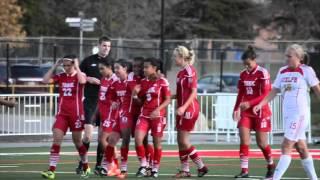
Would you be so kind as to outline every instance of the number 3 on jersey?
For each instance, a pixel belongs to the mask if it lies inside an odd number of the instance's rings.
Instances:
[[[102,92],[100,94],[100,100],[103,101],[106,99],[105,94],[106,93]]]
[[[72,96],[72,89],[70,88],[64,88],[62,89],[63,91],[63,95],[66,96]]]

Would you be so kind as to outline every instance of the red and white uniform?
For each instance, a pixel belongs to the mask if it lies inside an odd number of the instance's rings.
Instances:
[[[102,82],[101,83],[99,91],[99,99],[98,103],[100,118],[102,126],[101,126],[103,131],[108,133],[112,132],[112,128],[114,123],[116,119],[118,114],[118,110],[116,109],[112,109],[111,106],[113,101],[112,100],[112,95],[110,91],[110,88],[113,83],[119,79],[117,77],[114,73],[110,78],[102,78],[100,82]]]
[[[113,131],[120,132],[120,129],[127,128],[132,128],[133,122],[132,112],[133,110],[133,106],[132,91],[136,84],[136,82],[133,77],[133,74],[128,74],[128,79],[123,81],[119,79],[112,84],[110,88],[111,92],[112,91],[111,95],[114,99],[115,102],[116,100],[119,104],[119,115],[116,122],[115,123],[113,129]]]
[[[268,132],[271,130],[271,122],[270,118],[271,116],[271,112],[270,108],[268,104],[262,107],[262,108],[258,114],[253,113],[253,107],[261,102],[265,96],[267,96],[271,89],[270,78],[268,71],[264,68],[260,66],[256,66],[252,71],[244,70],[240,73],[240,79],[238,83],[238,94],[236,103],[234,109],[234,111],[238,110],[241,102],[249,102],[250,108],[246,110],[241,112],[241,118],[238,123],[238,127],[246,127],[253,130],[257,131]]]
[[[187,66],[178,72],[177,77],[177,93],[176,91],[177,103],[178,107],[181,107],[187,100],[191,94],[193,88],[197,89],[197,74],[196,69],[192,66],[191,65],[187,65]],[[197,98],[194,98],[191,103],[182,116],[177,115],[176,118],[176,128],[179,130],[192,131],[197,120],[199,115],[200,107]]]
[[[282,109],[285,128],[285,132],[284,136],[289,140],[296,141],[306,139],[305,132],[309,124],[308,123],[306,118],[308,110],[308,103],[309,89],[319,84],[319,81],[312,67],[305,65],[301,65],[295,69],[291,69],[285,66],[280,69],[274,82],[273,87],[279,89],[281,92],[283,99]]]
[[[76,72],[71,75],[64,73],[60,73],[62,74],[55,75],[53,78],[54,83],[59,85],[59,99],[58,112],[56,116],[56,120],[52,128],[57,128],[61,130],[66,133],[69,127],[71,131],[82,131],[84,127],[84,118],[83,99],[84,99],[83,95],[84,85],[79,83]]]
[[[165,127],[166,124],[165,119],[166,114],[166,110],[165,108],[161,110],[159,116],[156,118],[150,118],[150,114],[163,103],[166,97],[171,96],[169,85],[168,81],[164,78],[160,78],[155,81],[152,81],[146,78],[141,81],[141,89],[138,95],[139,98],[143,100],[143,104],[139,118],[136,125],[136,130],[141,130],[147,132],[151,129],[151,132],[152,136],[156,136],[161,137],[163,136],[163,131]]]

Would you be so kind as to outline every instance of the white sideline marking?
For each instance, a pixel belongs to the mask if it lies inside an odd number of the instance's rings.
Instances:
[[[0,173],[39,173],[40,175],[41,171],[0,171]],[[232,178],[235,176],[231,175],[214,175],[208,174],[204,176],[207,177],[232,177]],[[75,172],[69,171],[57,171],[56,174],[75,174]],[[295,180],[303,179],[307,179],[309,178],[304,178],[298,177],[300,178],[294,177],[284,177],[281,179],[297,179]],[[160,179],[161,177],[162,176],[172,176],[175,174],[160,174]],[[258,178],[260,179],[264,177],[262,176],[249,176],[253,178],[249,178],[251,179],[254,178]],[[136,173],[129,173],[127,174],[133,175]]]
[[[0,165],[0,168],[7,168],[20,167],[18,166],[6,166]]]

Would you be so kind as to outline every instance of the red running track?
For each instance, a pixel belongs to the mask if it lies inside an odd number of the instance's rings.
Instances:
[[[198,153],[203,157],[226,158],[239,158],[239,150],[198,150]],[[258,149],[252,149],[249,154],[250,158],[264,158],[262,152]],[[177,157],[178,159],[178,151],[174,150],[164,150],[162,154],[163,156],[168,157]],[[314,159],[320,160],[320,149],[310,149],[310,152]],[[274,158],[279,158],[281,154],[281,151],[278,149],[273,149],[272,152]],[[299,157],[298,153],[295,151],[294,150],[291,154],[293,159],[298,159]],[[130,151],[129,154],[129,156],[136,156],[136,152],[134,151]]]

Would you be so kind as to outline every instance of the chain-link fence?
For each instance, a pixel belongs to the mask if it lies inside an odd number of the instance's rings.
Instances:
[[[67,54],[74,54],[78,55],[81,48],[85,57],[91,55],[97,50],[97,38],[84,38],[83,43],[80,49],[80,38],[62,37],[29,37],[24,39],[14,38],[0,38],[0,83],[9,85],[11,82],[7,81],[7,75],[12,78],[12,66],[19,64],[27,64],[46,67],[50,67],[55,60]],[[190,39],[188,40],[166,40],[164,44],[164,58],[163,60],[169,81],[174,83],[175,75],[178,70],[175,66],[172,56],[173,49],[178,45],[183,45],[187,44],[195,50],[196,56],[196,61],[195,65],[198,71],[199,76],[204,82],[208,81],[215,82],[218,76],[219,85],[228,85],[228,82],[220,82],[219,77],[230,76],[236,76],[243,68],[241,60],[241,56],[246,47],[250,44],[255,43],[251,40],[226,40],[204,39]],[[160,57],[160,40],[125,39],[119,38],[112,40],[111,56],[115,59],[123,58],[126,59],[131,59],[137,56],[150,57]],[[298,43],[302,45],[310,52],[319,52],[318,48],[320,44],[320,41],[277,41],[272,42],[276,47],[272,50],[267,50],[257,49],[258,56],[258,63],[262,66],[266,67],[270,73],[273,80],[280,66],[285,63],[284,56],[285,49],[289,44]],[[219,90],[227,91],[220,87]]]

